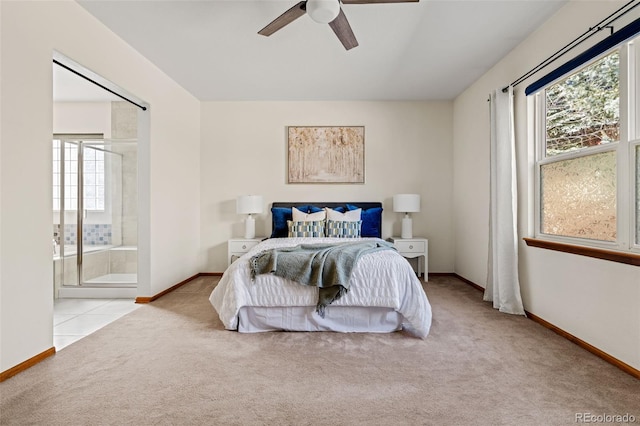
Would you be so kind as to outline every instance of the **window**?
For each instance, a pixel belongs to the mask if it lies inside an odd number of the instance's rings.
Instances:
[[[604,55],[539,91],[534,95],[536,127],[536,237],[574,244],[624,251],[640,251],[640,144],[635,129],[640,126],[634,101],[640,98],[633,92],[639,87],[635,61],[628,59],[636,57],[633,40]]]
[[[85,145],[83,148],[83,169],[84,179],[83,183],[84,191],[84,209],[91,211],[103,211],[105,208],[105,167],[105,160],[104,151]]]
[[[78,141],[68,141],[60,139],[53,139],[53,211],[60,211],[62,173],[64,173],[64,209],[70,212],[78,209],[78,150],[82,145],[83,155],[83,181],[84,209],[88,211],[105,211],[105,157],[103,151],[92,146],[84,145]]]

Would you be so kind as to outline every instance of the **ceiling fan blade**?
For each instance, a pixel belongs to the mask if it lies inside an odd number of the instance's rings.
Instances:
[[[419,2],[419,0],[342,0],[340,1],[344,4],[361,4],[390,3],[394,3],[415,2]]]
[[[343,45],[347,51],[359,45],[344,13],[341,8],[338,16],[332,21],[328,24],[332,29]]]
[[[293,6],[262,29],[257,33],[265,36],[269,36],[280,29],[289,24],[306,13],[306,1],[301,1]]]

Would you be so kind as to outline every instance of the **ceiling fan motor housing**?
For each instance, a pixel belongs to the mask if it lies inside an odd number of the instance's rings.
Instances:
[[[325,24],[333,21],[338,15],[340,11],[340,5],[339,0],[308,0],[306,4],[306,10],[310,17],[316,22]]]

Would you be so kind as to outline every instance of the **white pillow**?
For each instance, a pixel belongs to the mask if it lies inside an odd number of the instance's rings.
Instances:
[[[325,207],[326,215],[327,220],[347,222],[355,222],[361,220],[361,210],[360,208],[353,210],[348,211],[344,213],[339,212],[330,208]]]
[[[314,213],[305,213],[301,211],[294,207],[292,207],[293,222],[304,222],[321,221],[325,220],[326,216],[325,210]]]

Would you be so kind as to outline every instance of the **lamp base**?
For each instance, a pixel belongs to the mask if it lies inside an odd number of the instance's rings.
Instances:
[[[251,238],[255,238],[255,221],[251,214],[249,214],[245,221],[245,233],[244,238],[251,239]]]
[[[413,237],[412,234],[412,219],[407,214],[402,220],[402,227],[401,238],[405,239],[409,239]]]

